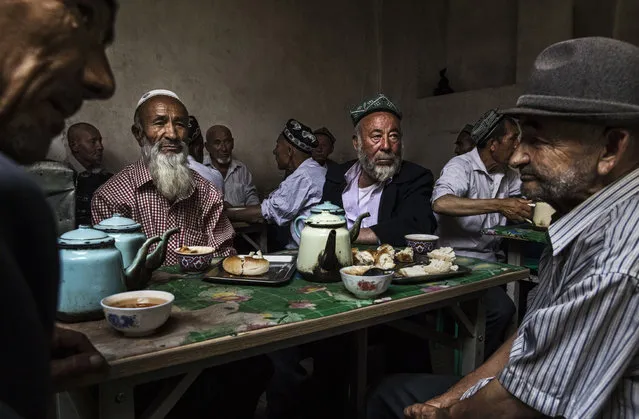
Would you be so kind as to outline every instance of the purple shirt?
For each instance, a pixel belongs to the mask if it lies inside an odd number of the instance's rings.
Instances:
[[[358,183],[359,177],[361,173],[361,166],[358,161],[345,173],[345,179],[347,183],[346,187],[342,195],[343,204],[345,212],[348,228],[352,227],[357,217],[361,214],[366,212],[370,212],[370,217],[364,218],[361,225],[362,228],[367,228],[378,224],[378,217],[381,197],[385,186],[390,180],[372,185],[372,190],[368,192],[367,188],[359,188]]]
[[[309,216],[311,207],[319,203],[322,197],[327,168],[320,165],[313,158],[308,158],[271,193],[261,204],[262,215],[266,221],[282,226],[290,223],[291,237],[288,248],[297,248],[299,244],[297,237],[293,234],[294,226],[293,221],[300,215]]]

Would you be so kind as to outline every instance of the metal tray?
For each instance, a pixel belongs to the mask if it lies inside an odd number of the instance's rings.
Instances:
[[[401,285],[408,285],[421,283],[426,282],[431,282],[465,275],[473,271],[472,269],[461,265],[457,265],[459,270],[446,273],[438,274],[432,274],[420,276],[408,277],[399,276],[399,275],[396,271],[392,280],[392,284]],[[396,270],[400,269],[405,266],[397,266]],[[417,264],[419,263],[413,263],[405,265],[407,266]]]
[[[216,283],[240,285],[280,286],[289,282],[292,278],[296,269],[296,256],[290,255],[264,255],[264,258],[270,262],[269,270],[265,274],[258,276],[243,276],[233,275],[225,271],[222,267],[222,259],[208,271],[204,275],[203,280],[209,282]]]

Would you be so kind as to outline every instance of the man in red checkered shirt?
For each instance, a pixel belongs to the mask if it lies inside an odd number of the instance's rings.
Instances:
[[[213,185],[188,167],[188,149],[184,142],[187,135],[188,111],[175,93],[167,90],[152,90],[141,97],[136,108],[132,132],[142,149],[142,158],[122,170],[95,192],[92,201],[92,220],[94,224],[117,213],[133,219],[140,223],[147,237],[157,236],[172,228],[178,227],[181,231],[170,238],[165,264],[177,264],[176,256],[172,250],[183,246],[212,246],[216,256],[227,256],[236,253],[232,246],[234,231],[229,220],[223,212],[223,196]]]

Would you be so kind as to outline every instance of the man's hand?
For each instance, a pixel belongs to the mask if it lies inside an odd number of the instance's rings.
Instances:
[[[54,330],[52,350],[51,372],[54,383],[57,381],[84,374],[96,372],[106,368],[107,364],[105,360],[102,356],[95,348],[84,334],[72,330],[56,327]]]
[[[451,395],[451,392],[448,392],[427,401],[424,403],[440,408],[445,408],[451,406],[459,401],[459,397],[455,396],[456,395]]]
[[[506,199],[501,199],[499,212],[507,218],[512,221],[521,222],[527,219],[531,219],[533,211],[531,205],[532,201],[520,198],[504,198]]]
[[[419,404],[415,404],[404,409],[404,415],[406,419],[450,419],[451,417],[447,409],[445,408],[440,408],[427,403],[421,403]]]

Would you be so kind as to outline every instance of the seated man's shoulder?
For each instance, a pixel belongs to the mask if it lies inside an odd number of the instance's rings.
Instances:
[[[132,187],[134,180],[134,172],[135,162],[126,166],[118,172],[114,174],[106,172],[103,172],[106,180],[105,181],[96,192],[109,191],[115,189],[119,189],[125,187]]]
[[[222,202],[223,200],[223,196],[221,192],[214,184],[210,182],[202,176],[196,171],[192,171],[193,179],[194,179],[196,188],[198,192],[199,199],[203,199],[203,197],[212,197],[215,202],[219,201]]]
[[[416,163],[404,160],[402,163],[402,166],[397,176],[397,180],[406,182],[420,178],[424,176],[432,176],[432,172],[428,169]]]
[[[21,167],[0,153],[0,194],[3,198],[3,201],[12,196],[34,196],[34,195],[45,199],[38,185],[24,168]]]
[[[340,164],[340,163],[331,164],[327,166],[326,180],[336,182],[344,182],[344,176],[349,169],[358,161],[356,160],[351,160]]]

